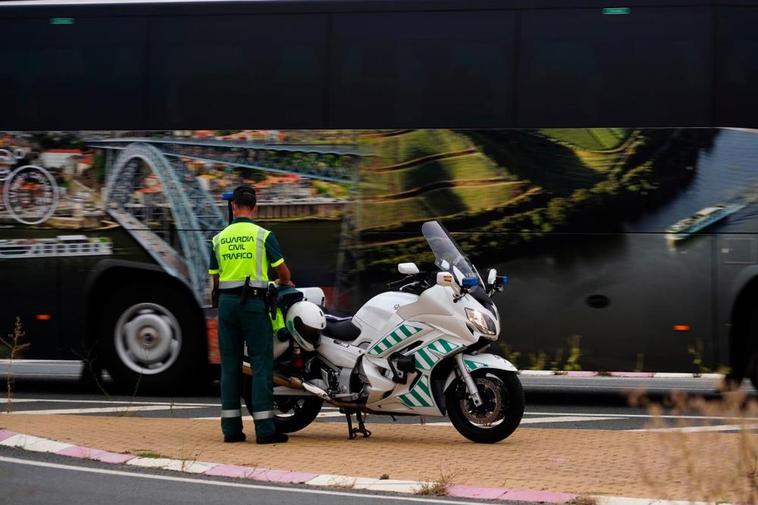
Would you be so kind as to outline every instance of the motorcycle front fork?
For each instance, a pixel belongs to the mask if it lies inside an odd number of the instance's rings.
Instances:
[[[462,379],[467,389],[469,396],[476,407],[480,407],[483,403],[475,382],[473,378],[466,368],[463,358],[463,354],[459,352],[455,357],[459,375]]]

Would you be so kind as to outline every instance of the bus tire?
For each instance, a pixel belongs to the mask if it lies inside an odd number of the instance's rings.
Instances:
[[[753,387],[758,390],[758,310],[753,310],[747,320],[746,331],[745,335],[747,340],[745,347],[750,350],[749,359],[747,367],[747,374]]]
[[[173,289],[167,289],[158,285],[140,283],[139,287],[127,285],[112,294],[104,303],[98,325],[97,345],[105,367],[113,380],[117,390],[130,394],[146,394],[169,395],[186,391],[205,375],[207,360],[202,330],[198,327],[194,301]]]

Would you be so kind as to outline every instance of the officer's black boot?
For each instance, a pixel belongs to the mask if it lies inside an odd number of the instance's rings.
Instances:
[[[288,440],[288,436],[283,433],[274,432],[273,434],[265,436],[256,437],[256,442],[259,444],[267,444],[286,443]]]
[[[225,433],[224,438],[224,442],[226,443],[230,443],[243,442],[246,440],[246,436],[243,432],[239,432],[237,433],[226,435]]]

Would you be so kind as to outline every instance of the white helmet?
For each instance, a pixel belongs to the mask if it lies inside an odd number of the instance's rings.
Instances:
[[[309,352],[314,350],[318,346],[321,332],[326,326],[326,318],[321,308],[312,302],[301,301],[292,305],[287,311],[285,319],[287,328],[292,335],[298,345],[304,350]]]

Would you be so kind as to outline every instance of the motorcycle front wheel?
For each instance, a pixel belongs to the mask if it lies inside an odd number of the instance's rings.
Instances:
[[[274,421],[277,431],[281,433],[291,433],[299,431],[311,424],[317,417],[323,405],[323,400],[314,396],[278,396],[274,395]],[[244,375],[242,388],[244,404],[252,417],[252,384],[249,376]]]
[[[477,408],[469,397],[466,386],[461,379],[456,379],[446,391],[446,403],[449,418],[458,432],[469,440],[479,443],[495,443],[503,440],[513,433],[520,423],[525,409],[524,393],[516,373],[498,370],[477,370],[472,375],[483,403]]]

